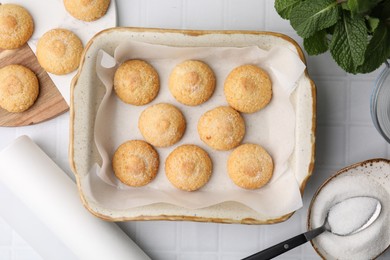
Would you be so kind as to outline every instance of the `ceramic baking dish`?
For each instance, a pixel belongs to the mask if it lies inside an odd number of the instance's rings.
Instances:
[[[164,203],[158,203],[146,206],[120,210],[111,209],[88,197],[83,190],[84,184],[87,180],[86,176],[93,165],[101,163],[101,159],[94,142],[94,130],[96,113],[105,92],[105,87],[100,81],[95,70],[97,53],[100,48],[112,55],[116,47],[126,39],[130,39],[147,43],[175,46],[223,46],[234,47],[255,46],[267,50],[274,46],[286,47],[298,54],[304,63],[305,61],[303,53],[297,43],[287,36],[272,32],[242,31],[211,31],[173,30],[134,28],[111,28],[103,31],[94,36],[86,46],[78,72],[74,78],[71,85],[70,136],[69,155],[70,163],[76,178],[81,199],[85,207],[93,214],[103,219],[111,221],[142,220],[181,220],[226,223],[261,224],[271,224],[287,220],[293,213],[270,219],[246,206],[235,202],[227,202],[201,209],[188,209]],[[308,179],[312,173],[314,164],[316,115],[316,89],[306,70],[302,77],[298,80],[298,85],[290,97],[296,113],[295,146],[289,161],[299,184],[302,194]],[[94,193],[94,187],[90,187]]]

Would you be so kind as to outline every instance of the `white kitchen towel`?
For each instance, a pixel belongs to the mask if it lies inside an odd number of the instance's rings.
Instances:
[[[74,255],[78,259],[125,259],[150,259],[116,224],[104,221],[95,217],[84,208],[79,198],[76,186],[68,176],[27,136],[21,136],[0,152],[0,191],[7,190],[18,198],[14,201],[19,201],[53,234],[57,237],[61,244],[65,245],[70,255]],[[44,246],[45,241],[42,241],[43,245],[35,247],[36,251],[46,259],[53,259],[51,249]]]

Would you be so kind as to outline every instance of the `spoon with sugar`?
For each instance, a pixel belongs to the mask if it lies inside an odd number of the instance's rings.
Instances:
[[[377,219],[381,212],[382,206],[379,200],[375,198],[367,196],[359,196],[357,197],[351,197],[344,200],[333,205],[328,211],[322,226],[308,231],[257,253],[243,259],[244,260],[262,260],[271,259],[290,250],[311,240],[326,231],[339,236],[347,236],[355,234],[367,228]]]

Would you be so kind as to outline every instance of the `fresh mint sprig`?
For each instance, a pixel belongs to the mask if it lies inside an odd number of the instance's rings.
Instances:
[[[290,20],[290,24],[303,39],[303,44],[305,49],[309,55],[317,55],[325,52],[329,50],[333,58],[339,66],[347,72],[355,74],[360,73],[367,73],[376,69],[388,59],[390,58],[390,0],[275,0],[275,9],[282,18]]]

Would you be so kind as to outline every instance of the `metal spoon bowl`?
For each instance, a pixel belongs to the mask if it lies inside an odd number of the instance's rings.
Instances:
[[[354,197],[348,198],[344,200],[333,205],[328,211],[325,218],[323,225],[317,228],[313,229],[282,242],[269,248],[252,255],[243,259],[244,260],[262,260],[271,259],[290,250],[311,240],[326,231],[330,232],[336,235],[342,236],[346,236],[354,234],[362,231],[370,226],[379,217],[382,207],[380,201],[375,198],[371,197],[363,196],[358,197]],[[368,198],[375,201],[375,206],[370,215],[362,224],[353,229],[348,232],[338,232],[337,230],[333,230],[328,220],[331,214],[338,214],[334,212],[337,210],[342,210],[346,203],[351,203],[351,200],[367,199]],[[367,205],[361,204],[361,208]],[[349,216],[344,216],[347,218]]]

